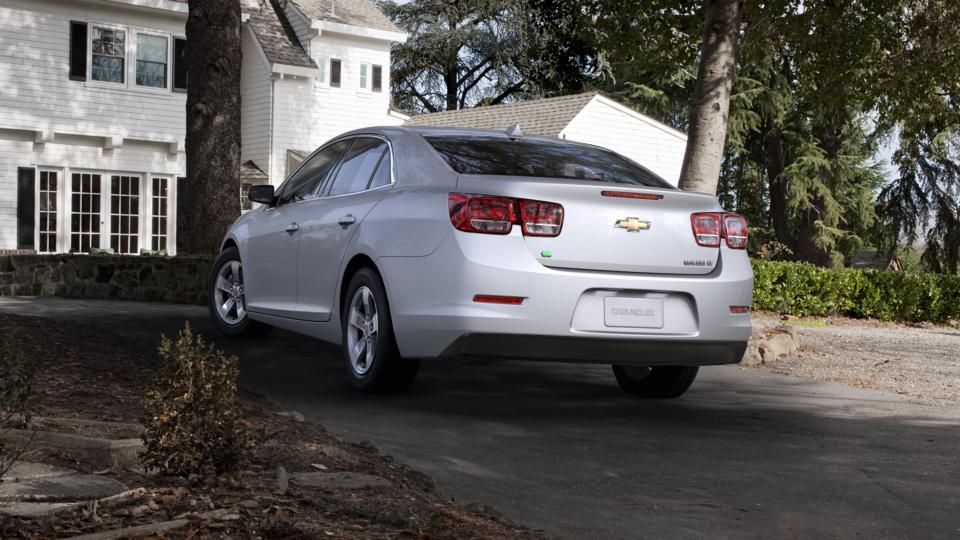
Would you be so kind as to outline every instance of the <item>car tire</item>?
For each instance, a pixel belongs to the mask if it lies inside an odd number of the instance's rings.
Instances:
[[[350,278],[341,312],[341,325],[343,356],[351,385],[358,390],[371,393],[393,393],[406,391],[412,385],[419,368],[419,360],[404,359],[400,356],[395,337],[384,285],[378,274],[370,268],[362,268]]]
[[[679,397],[687,391],[695,379],[699,368],[695,366],[662,366],[650,367],[613,365],[612,368],[617,381],[621,389],[630,394],[646,398],[666,399]]]
[[[210,315],[218,331],[225,335],[233,337],[259,337],[268,334],[273,327],[262,322],[251,320],[247,312],[243,287],[242,265],[239,253],[236,247],[229,247],[222,252],[214,263],[209,276],[207,292]]]

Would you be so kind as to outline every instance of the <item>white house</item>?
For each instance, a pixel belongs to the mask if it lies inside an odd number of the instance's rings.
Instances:
[[[407,123],[411,125],[458,127],[503,130],[515,123],[519,124],[523,133],[528,134],[554,137],[592,144],[615,151],[645,166],[672,184],[677,185],[686,145],[685,134],[598,93],[592,92],[574,95],[421,115],[411,118]]]
[[[25,249],[42,253],[79,252],[109,248],[119,253],[136,254],[143,250],[175,252],[177,182],[187,181],[184,151],[186,76],[182,58],[187,10],[186,0],[1,0],[0,5],[0,250]],[[242,182],[279,184],[299,156],[345,130],[368,125],[401,124],[406,118],[389,111],[390,43],[407,39],[369,0],[243,0],[241,87],[242,109]]]

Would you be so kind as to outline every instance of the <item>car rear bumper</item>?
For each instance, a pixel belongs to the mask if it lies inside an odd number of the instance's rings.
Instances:
[[[451,231],[432,254],[422,257],[381,257],[377,261],[386,285],[395,334],[402,356],[421,358],[443,357],[487,361],[502,359],[554,360],[647,365],[706,365],[738,363],[751,333],[750,314],[731,314],[730,306],[751,306],[753,275],[746,253],[722,247],[717,267],[708,275],[658,275],[547,268],[533,258],[518,229],[507,236],[472,234]],[[663,328],[619,328],[604,325],[604,297],[617,296],[664,299]],[[522,305],[503,305],[473,302],[475,294],[524,297]]]
[[[466,334],[456,340],[440,354],[440,358],[469,363],[484,363],[502,360],[524,360],[654,366],[662,365],[700,366],[732,364],[740,362],[747,345],[744,341],[659,341],[625,339],[568,337],[510,334]]]

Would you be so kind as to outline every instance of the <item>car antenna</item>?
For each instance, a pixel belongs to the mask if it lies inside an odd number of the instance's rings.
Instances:
[[[506,135],[512,140],[515,140],[521,137],[523,137],[523,133],[518,123],[514,123],[508,127],[505,131]]]

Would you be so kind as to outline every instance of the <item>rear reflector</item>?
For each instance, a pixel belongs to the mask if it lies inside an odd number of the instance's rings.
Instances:
[[[745,314],[750,312],[750,306],[730,306],[730,314]]]
[[[473,302],[484,303],[514,305],[518,305],[522,304],[526,297],[490,295],[484,295],[478,294],[473,297]]]
[[[695,239],[698,245],[705,247],[719,247],[721,235],[721,214],[717,213],[696,213],[691,215],[691,222]]]
[[[514,224],[521,225],[523,236],[555,237],[559,235],[562,227],[564,212],[563,206],[555,203],[493,195],[450,193],[448,199],[448,205],[451,222],[456,229],[467,232],[504,235],[509,234]]]
[[[649,200],[658,200],[663,199],[663,195],[657,194],[627,192],[615,191],[601,191],[602,196]]]

